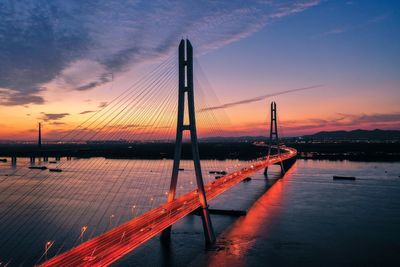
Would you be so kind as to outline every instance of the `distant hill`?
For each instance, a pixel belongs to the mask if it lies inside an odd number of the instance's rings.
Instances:
[[[307,140],[326,141],[334,141],[338,140],[345,141],[355,141],[359,140],[364,141],[370,140],[371,141],[400,141],[400,130],[382,130],[378,129],[372,130],[366,130],[356,129],[358,130],[344,131],[324,131],[318,132],[314,134],[301,136],[302,137],[287,137],[282,139],[289,141],[294,141],[300,138]],[[240,136],[236,137],[209,137],[200,139],[200,141],[205,142],[215,142],[219,143],[226,142],[244,142],[265,141],[269,140],[267,136]]]
[[[382,130],[378,129],[372,130],[366,130],[356,129],[358,130],[346,131],[322,131],[311,135],[307,135],[303,136],[304,139],[321,140],[373,140],[375,141],[400,140],[400,130]]]

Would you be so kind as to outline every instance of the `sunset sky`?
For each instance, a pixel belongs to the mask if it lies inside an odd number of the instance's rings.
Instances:
[[[36,123],[43,122],[46,139],[57,139],[59,134],[74,128],[119,95],[132,84],[161,63],[174,56],[181,38],[189,38],[194,46],[196,66],[200,66],[210,85],[203,88],[205,94],[216,95],[221,105],[249,99],[261,99],[238,105],[232,105],[218,110],[230,123],[221,123],[223,135],[263,135],[267,130],[269,101],[275,100],[278,105],[279,119],[284,135],[289,136],[313,133],[321,130],[382,129],[400,129],[400,3],[396,1],[361,0],[347,1],[314,0],[272,1],[109,1],[105,0],[89,1],[10,1],[0,1],[0,140],[29,140],[35,138]],[[266,98],[262,96],[311,86],[317,87]],[[160,97],[168,92],[160,92]]]

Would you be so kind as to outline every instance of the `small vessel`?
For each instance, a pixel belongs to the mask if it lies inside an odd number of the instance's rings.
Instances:
[[[62,169],[56,168],[50,168],[49,171],[52,172],[62,172]]]
[[[215,179],[219,179],[223,176],[216,176]]]
[[[7,162],[7,159],[0,159],[0,162]]]
[[[247,178],[243,179],[243,182],[248,182],[252,180],[252,178],[250,177],[245,177]]]
[[[46,170],[48,168],[45,166],[31,166],[27,168],[32,169]]]
[[[58,161],[49,161],[49,163],[54,164],[58,163],[56,162]]]
[[[179,168],[179,171],[184,171],[186,169],[182,168]]]
[[[356,180],[356,177],[352,176],[333,176],[333,180]]]
[[[209,171],[209,174],[214,174],[225,175],[228,173],[225,171]]]

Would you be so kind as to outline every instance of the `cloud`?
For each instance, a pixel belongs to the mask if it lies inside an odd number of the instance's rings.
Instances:
[[[63,125],[67,124],[63,122],[59,122],[55,121],[48,124],[55,125]]]
[[[315,85],[313,86],[305,87],[277,92],[260,96],[252,98],[234,102],[229,103],[220,105],[218,106],[209,107],[198,110],[200,112],[208,111],[212,110],[229,108],[240,105],[247,104],[264,100],[270,97],[286,94],[301,91],[313,89],[322,87],[324,85]]]
[[[107,76],[103,75],[96,81],[92,81],[85,84],[81,85],[77,87],[76,86],[76,90],[81,91],[88,90],[96,87],[106,83],[110,81],[110,80]]]
[[[87,111],[83,111],[78,114],[82,114],[81,115],[95,112],[97,111],[91,110],[85,110]]]
[[[45,102],[44,98],[42,96],[36,95],[42,91],[43,90],[33,88],[24,91],[20,91],[12,89],[0,88],[0,105],[7,106],[23,105],[30,104],[44,104]]]
[[[386,13],[378,16],[373,17],[363,22],[356,23],[356,24],[341,26],[327,31],[316,36],[322,37],[323,36],[334,35],[339,34],[364,28],[384,20],[390,16],[390,13]]]
[[[46,113],[42,112],[43,115],[41,119],[44,121],[53,121],[61,119],[71,114],[67,113]]]
[[[109,102],[100,102],[98,106],[100,108],[102,108],[107,107],[108,103]]]
[[[388,13],[384,13],[384,14],[379,15],[372,18],[367,21],[368,25],[369,24],[377,23],[384,20],[390,16],[392,14]]]
[[[381,123],[386,122],[399,122],[400,120],[400,112],[395,112],[397,113],[366,114],[356,114],[358,115],[350,114],[344,114],[340,113],[337,115],[341,116],[342,120],[342,121],[346,121],[346,118],[351,124],[364,123],[373,123],[377,122]]]
[[[257,31],[273,21],[305,10],[320,3],[313,0],[263,1],[243,1],[239,0],[225,1],[165,1],[161,0],[149,1],[114,1],[104,0],[90,1],[72,0],[68,1],[22,0],[21,1],[0,1],[0,88],[4,88],[0,105],[44,104],[42,93],[53,85],[69,90],[90,90],[113,80],[113,74],[124,71],[139,63],[164,57],[176,50],[176,46],[181,37],[189,36],[198,51],[206,52],[236,41]]]
[[[113,73],[107,72],[107,67],[102,64],[95,61],[85,59],[87,60],[78,60],[71,63],[66,68],[62,70],[60,74],[53,79],[52,84],[60,88],[81,91],[85,91],[91,89],[109,82],[113,80]]]
[[[400,128],[400,112],[396,112],[392,113],[387,113],[365,114],[347,114],[339,113],[329,119],[325,119],[313,118],[302,120],[290,121],[290,120],[282,122],[282,126],[286,131],[295,132],[305,132],[327,130],[349,129],[364,128],[372,129],[375,128],[396,129]]]

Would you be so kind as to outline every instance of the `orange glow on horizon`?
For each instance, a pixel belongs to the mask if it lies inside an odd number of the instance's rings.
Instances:
[[[360,98],[356,104],[350,99],[344,99],[340,100],[341,113],[337,113],[338,108],[337,99],[317,98],[321,93],[310,90],[298,94],[279,96],[276,100],[278,104],[278,126],[281,130],[281,136],[294,136],[315,133],[321,131],[367,129],[400,129],[400,111],[398,111],[397,103],[387,99],[376,98],[375,109],[371,109],[370,98],[366,99]],[[58,89],[59,95],[53,97],[54,92],[48,91],[50,101],[44,105],[18,106],[0,106],[0,111],[5,118],[1,123],[0,140],[37,140],[37,122],[43,122],[43,141],[59,140],[65,133],[74,129],[100,109],[98,104],[118,96],[118,91],[108,94],[103,87],[92,91],[84,92],[63,92]],[[266,136],[269,130],[269,100],[263,101],[210,112],[197,112],[196,116],[199,137],[222,136]],[[145,135],[151,135],[153,139],[164,139],[174,134],[175,130],[176,111],[171,107],[162,114],[162,118],[151,117],[147,119],[144,107],[155,114],[163,95],[159,95],[160,100],[156,97],[142,106],[135,107],[127,113],[127,119],[120,122],[112,122],[115,129],[107,128],[101,139],[119,139],[118,136],[136,135],[135,140]],[[127,126],[128,117],[133,115],[141,130],[128,131]],[[203,105],[212,106],[217,102],[213,99],[199,98],[196,103],[196,107],[200,109]],[[60,114],[68,114],[59,119],[44,121],[45,114]],[[237,96],[228,96],[224,103],[237,100]],[[173,104],[177,97],[172,95],[169,101]],[[224,85],[235,89],[235,85]],[[157,126],[154,130],[148,125]],[[366,114],[364,110],[371,110]],[[380,110],[379,106],[385,106]],[[160,120],[155,123],[156,118]],[[167,91],[162,94],[167,95]]]

